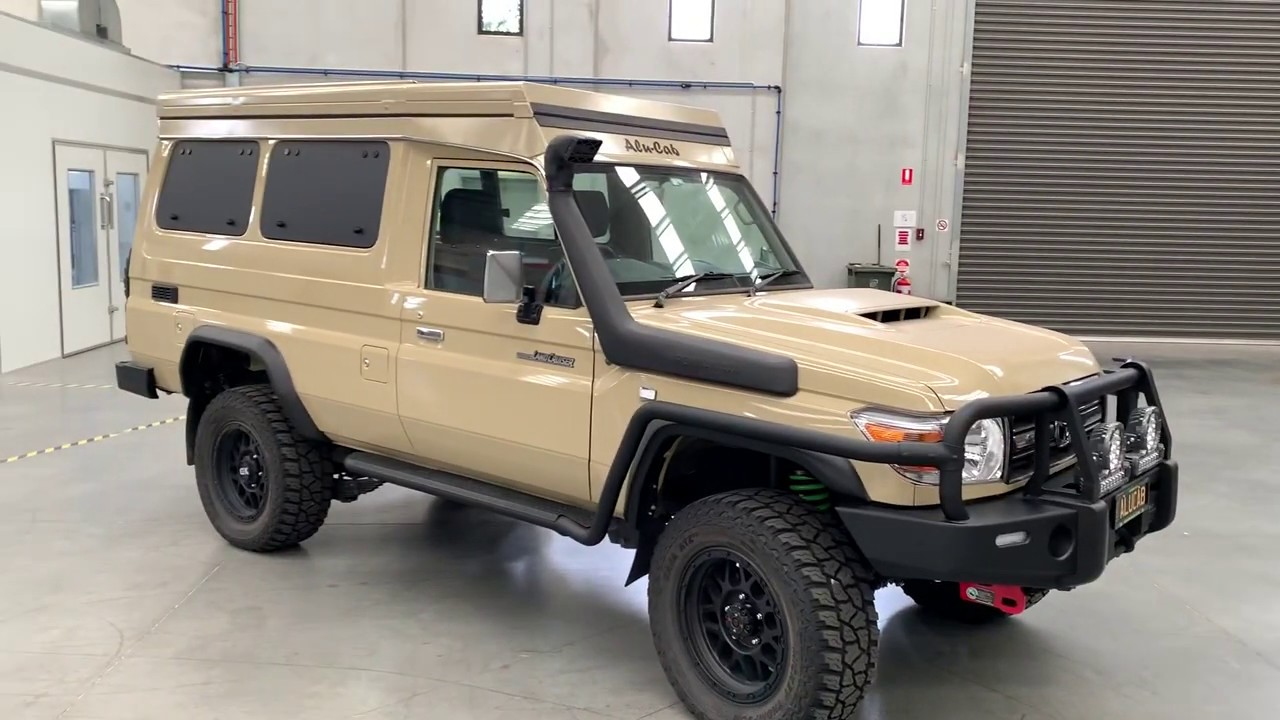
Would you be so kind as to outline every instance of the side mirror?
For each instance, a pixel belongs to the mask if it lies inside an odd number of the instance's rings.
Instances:
[[[518,251],[490,251],[486,254],[483,281],[483,298],[486,303],[515,303],[522,299],[523,274],[523,262],[522,253]]]

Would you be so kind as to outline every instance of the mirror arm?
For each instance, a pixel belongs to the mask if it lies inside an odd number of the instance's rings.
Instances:
[[[524,285],[522,289],[522,299],[517,308],[516,317],[518,322],[522,324],[539,325],[544,305],[537,298],[537,289],[532,285]]]

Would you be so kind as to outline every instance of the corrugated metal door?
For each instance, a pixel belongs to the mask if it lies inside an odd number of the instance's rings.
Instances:
[[[1273,0],[977,0],[958,263],[957,305],[1086,336],[1181,337],[1280,340],[1280,3]]]

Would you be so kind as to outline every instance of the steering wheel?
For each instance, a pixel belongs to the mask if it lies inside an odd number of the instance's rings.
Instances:
[[[566,289],[565,279],[572,281],[567,258],[561,258],[548,271],[544,277],[538,289],[538,297],[543,304],[578,302],[575,289],[574,292],[575,297],[562,298],[558,295]],[[616,259],[620,257],[614,249],[605,245],[598,245],[601,252],[607,259]]]

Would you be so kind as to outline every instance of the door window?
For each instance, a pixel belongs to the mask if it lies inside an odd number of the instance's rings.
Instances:
[[[137,223],[138,205],[140,201],[140,177],[135,173],[118,173],[116,177],[117,199],[117,211],[118,257],[120,276],[125,278],[127,261],[132,247]]]
[[[96,285],[99,281],[98,254],[98,237],[95,206],[95,172],[83,170],[68,170],[68,201],[70,232],[69,237],[69,253],[73,288],[81,288]]]
[[[525,284],[539,285],[547,272],[563,258],[541,184],[535,174],[517,171],[471,168],[443,168],[438,174],[432,219],[427,288],[478,296],[482,294],[485,257],[489,251],[517,250],[524,254]]]

